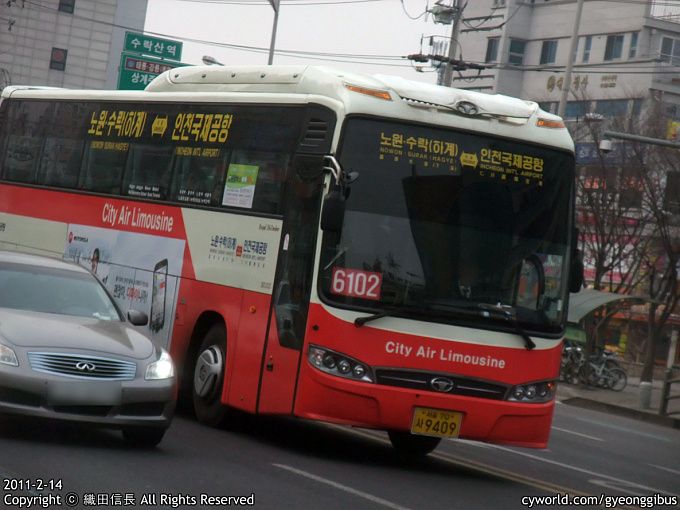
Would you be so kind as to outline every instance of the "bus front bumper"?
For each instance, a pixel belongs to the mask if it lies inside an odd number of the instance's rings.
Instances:
[[[458,438],[532,448],[545,448],[548,442],[554,407],[554,400],[544,403],[521,403],[504,400],[495,400],[415,390],[355,381],[326,374],[315,369],[303,361],[300,374],[294,414],[299,417],[367,428],[410,431],[415,407],[451,411],[462,413],[462,420]]]

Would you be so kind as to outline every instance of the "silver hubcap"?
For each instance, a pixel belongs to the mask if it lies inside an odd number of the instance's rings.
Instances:
[[[194,380],[194,391],[200,397],[205,398],[211,396],[218,390],[217,385],[221,374],[224,368],[223,358],[222,353],[219,348],[215,346],[211,346],[201,353],[197,360],[195,369]]]

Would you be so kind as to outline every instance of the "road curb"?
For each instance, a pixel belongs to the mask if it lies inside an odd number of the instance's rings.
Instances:
[[[673,428],[680,429],[680,419],[651,413],[640,410],[628,408],[594,400],[578,397],[572,397],[561,400],[562,403],[576,407],[606,412],[613,414]]]

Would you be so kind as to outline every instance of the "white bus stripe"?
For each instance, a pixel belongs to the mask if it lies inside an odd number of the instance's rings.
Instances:
[[[325,484],[337,489],[367,500],[385,507],[395,510],[411,510],[406,507],[401,506],[392,502],[365,492],[353,488],[313,474],[308,472],[297,469],[291,466],[273,463],[273,466],[280,468],[315,481],[321,483]]]

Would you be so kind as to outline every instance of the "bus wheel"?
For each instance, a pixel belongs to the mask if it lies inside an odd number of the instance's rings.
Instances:
[[[414,435],[408,432],[400,431],[388,431],[389,438],[396,452],[402,457],[409,460],[413,460],[421,458],[432,452],[439,444],[441,440],[440,438],[426,436]]]
[[[215,324],[207,332],[202,342],[195,360],[192,393],[194,409],[198,422],[215,427],[221,423],[227,410],[221,403],[221,396],[226,364],[226,333],[223,325]]]

